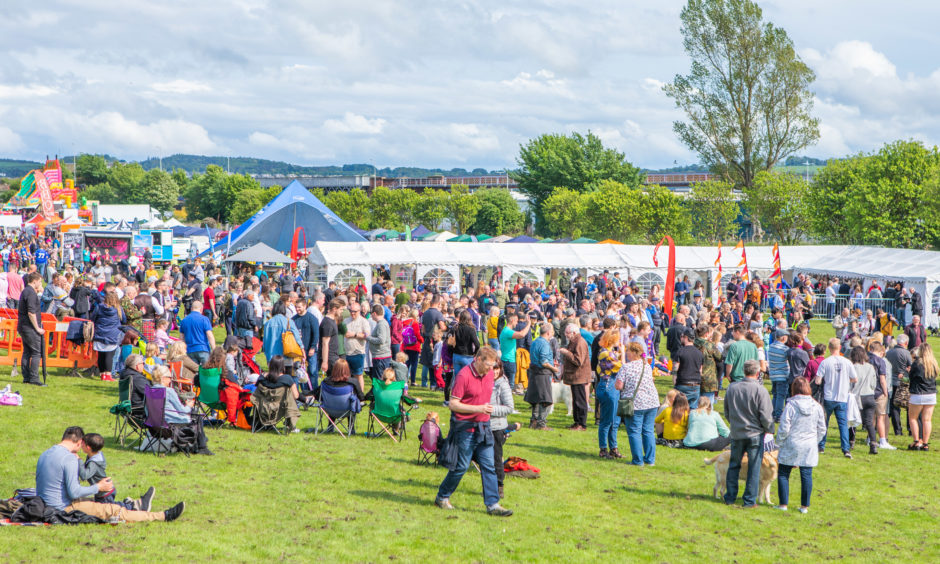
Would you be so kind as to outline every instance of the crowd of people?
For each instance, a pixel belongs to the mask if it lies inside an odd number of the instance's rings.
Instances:
[[[191,426],[199,437],[199,451],[210,455],[191,394],[177,393],[166,365],[177,361],[197,383],[200,369],[220,370],[220,394],[231,425],[247,394],[260,387],[286,388],[298,403],[314,401],[321,383],[351,388],[359,399],[366,397],[366,377],[402,380],[407,388],[420,386],[442,391],[444,405],[452,411],[453,463],[437,494],[436,505],[451,509],[449,498],[472,460],[480,464],[486,509],[495,516],[512,514],[502,507],[502,448],[517,397],[530,405],[529,429],[545,432],[559,386],[570,389],[573,432],[586,430],[593,412],[600,459],[624,459],[617,440],[621,423],[627,430],[631,465],[655,466],[657,446],[731,452],[728,495],[733,502],[741,456],[757,459],[775,433],[783,467],[810,469],[824,449],[827,420],[835,413],[843,455],[851,457],[856,422],[864,425],[871,454],[888,448],[887,423],[890,419],[895,435],[903,433],[901,411],[906,407],[912,450],[928,450],[937,368],[922,325],[919,294],[900,287],[889,297],[920,305],[906,325],[898,307],[875,314],[858,306],[889,298],[887,290],[873,296],[836,291],[832,323],[838,336],[827,343],[812,343],[809,333],[817,293],[828,301],[838,279],[796,277],[790,290],[772,288],[766,281],[731,278],[724,295],[709,300],[701,283],[676,282],[674,311],[664,311],[664,291],[657,285],[647,288],[618,273],[584,277],[564,271],[551,282],[463,280],[440,291],[433,282],[407,289],[382,276],[368,289],[361,280],[340,289],[335,282],[314,289],[298,268],[265,269],[246,265],[224,278],[217,263],[195,259],[158,271],[149,260],[113,261],[105,253],[49,268],[31,264],[0,276],[0,295],[19,310],[24,382],[39,384],[36,372],[41,312],[65,313],[92,320],[101,379],[133,378],[133,411],[144,417],[146,387],[167,387],[166,408],[170,423]],[[246,371],[238,360],[243,349],[259,339],[268,371]],[[806,451],[807,434],[821,431],[815,456]],[[660,400],[655,378],[670,380],[670,391]],[[756,487],[749,474],[744,501],[752,506]],[[215,341],[215,327],[224,327],[227,337],[221,347]],[[126,344],[142,342],[147,346],[128,355]],[[296,433],[296,413],[288,422]],[[786,504],[781,481],[781,507]]]

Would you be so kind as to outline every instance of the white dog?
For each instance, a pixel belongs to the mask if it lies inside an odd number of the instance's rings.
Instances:
[[[567,408],[567,416],[573,416],[573,403],[570,386],[563,383],[552,381],[552,389],[553,405],[549,407],[548,414],[553,414],[554,404],[559,403],[564,403]]]

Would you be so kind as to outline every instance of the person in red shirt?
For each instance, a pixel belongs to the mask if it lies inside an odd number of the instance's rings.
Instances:
[[[456,375],[450,399],[449,407],[453,414],[448,442],[457,451],[456,458],[448,467],[449,471],[440,485],[434,505],[447,510],[455,509],[449,499],[458,486],[472,459],[476,459],[480,466],[484,501],[488,514],[496,516],[509,516],[513,513],[499,504],[498,484],[493,457],[493,439],[490,430],[490,414],[494,411],[490,401],[494,384],[493,368],[497,365],[498,354],[492,347],[484,346],[478,350],[472,362],[466,366]]]
[[[216,310],[216,301],[215,288],[218,286],[220,278],[215,274],[210,280],[208,285],[203,293],[204,315],[209,318],[210,322],[214,324],[214,318]]]

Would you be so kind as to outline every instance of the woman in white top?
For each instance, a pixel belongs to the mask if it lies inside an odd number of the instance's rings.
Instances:
[[[819,454],[818,442],[824,439],[826,431],[825,419],[822,406],[812,399],[809,382],[804,378],[796,378],[790,386],[790,397],[782,413],[776,437],[778,448],[778,494],[779,502],[778,509],[787,510],[789,494],[789,476],[794,467],[800,468],[801,486],[801,500],[800,513],[806,513],[809,507],[812,488],[812,469],[818,464]]]
[[[625,355],[628,362],[624,362],[615,382],[615,389],[619,390],[621,399],[634,397],[634,416],[624,418],[627,430],[632,457],[631,464],[639,466],[655,464],[655,456],[656,438],[654,430],[654,422],[659,405],[659,398],[653,378],[651,366],[643,360],[644,347],[636,342],[630,342],[626,347]]]

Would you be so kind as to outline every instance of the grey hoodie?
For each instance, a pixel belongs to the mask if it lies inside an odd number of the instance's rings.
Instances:
[[[389,358],[391,353],[390,327],[383,317],[374,317],[375,325],[370,336],[366,337],[372,358]]]
[[[494,384],[490,402],[494,409],[490,416],[491,431],[505,430],[508,426],[507,416],[514,410],[514,401],[512,391],[506,377],[500,377],[494,381]]]

